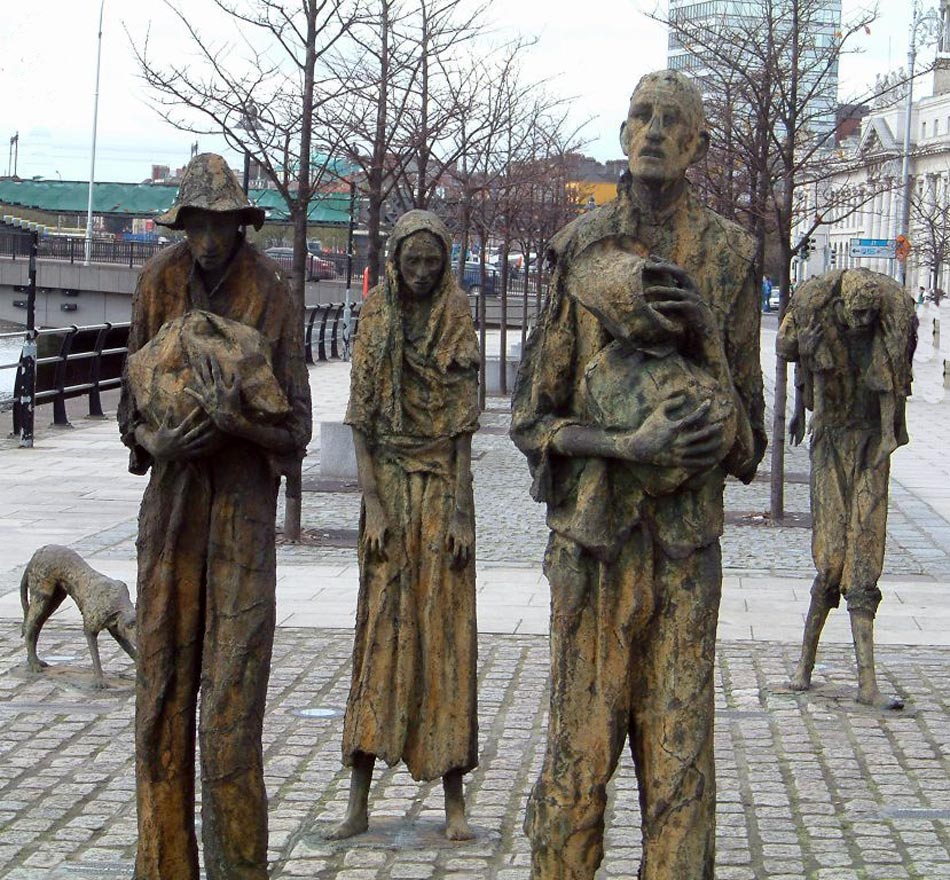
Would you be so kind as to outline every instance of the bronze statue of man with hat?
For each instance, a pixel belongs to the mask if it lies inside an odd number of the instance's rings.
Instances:
[[[554,268],[550,296],[529,341],[513,396],[511,435],[531,466],[534,499],[546,503],[550,537],[543,565],[551,588],[551,705],[545,761],[529,801],[525,827],[532,844],[532,880],[593,880],[602,858],[608,783],[628,740],[636,768],[643,830],[640,880],[713,880],[715,859],[714,654],[722,575],[719,539],[723,524],[723,488],[727,473],[750,482],[765,449],[763,392],[759,355],[759,305],[753,241],[743,230],[706,208],[688,186],[687,168],[704,157],[708,144],[701,94],[688,78],[673,70],[645,75],[633,93],[620,139],[629,160],[614,200],[579,217],[553,237],[548,256]]]
[[[194,818],[196,723],[201,746],[202,834],[205,869],[209,880],[264,880],[267,876],[267,808],[261,738],[275,621],[275,523],[279,475],[304,454],[311,432],[310,392],[302,342],[302,324],[281,269],[246,241],[242,227],[263,225],[264,211],[250,203],[222,156],[201,153],[187,166],[175,205],[156,222],[185,233],[184,241],[164,249],[143,267],[134,297],[128,362],[118,414],[122,440],[130,449],[130,471],[150,476],[139,514],[137,624],[141,644],[136,689],[136,775],[139,836],[135,880],[199,880],[199,860]]]

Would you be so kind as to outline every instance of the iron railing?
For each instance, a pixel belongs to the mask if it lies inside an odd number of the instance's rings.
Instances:
[[[35,406],[53,403],[53,425],[69,426],[66,410],[66,400],[88,395],[89,416],[102,417],[101,392],[119,387],[127,351],[127,343],[130,324],[126,322],[36,330],[37,350],[58,349],[55,354],[36,355],[35,389],[31,399],[27,385],[26,358],[21,356],[14,385],[13,428],[15,435],[31,420]]]
[[[360,308],[360,303],[351,304],[350,327],[346,327],[345,315],[346,307],[344,303],[318,305],[309,309],[306,317],[304,342],[306,363],[310,364],[335,358],[347,358],[357,327]]]
[[[143,264],[166,245],[156,243],[95,239],[91,242],[90,261],[97,263],[121,264],[131,267]],[[85,240],[81,238],[62,236],[43,236],[38,239],[38,258],[53,259],[72,263],[85,262]],[[28,258],[30,250],[30,235],[16,232],[0,232],[0,257],[7,257],[15,260]]]
[[[127,345],[130,323],[124,322],[36,330],[35,336],[40,355],[36,357],[35,393],[29,396],[26,386],[26,357],[21,355],[18,361],[0,364],[0,370],[16,370],[13,392],[13,431],[17,435],[31,418],[35,406],[53,404],[53,425],[69,426],[66,408],[66,400],[88,396],[89,416],[102,417],[101,393],[119,387],[127,354]],[[346,356],[358,320],[359,304],[352,306],[350,334],[345,331],[345,304],[320,305],[308,310],[305,322],[305,357],[308,364]],[[26,339],[26,333],[0,334],[3,339]],[[55,353],[41,354],[45,350],[55,349]]]

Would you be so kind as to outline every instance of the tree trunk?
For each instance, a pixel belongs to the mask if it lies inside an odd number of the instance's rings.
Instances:
[[[302,101],[302,119],[297,196],[291,208],[293,228],[293,270],[291,279],[293,303],[299,326],[303,327],[305,311],[306,285],[309,262],[307,239],[309,212],[313,186],[311,179],[310,160],[314,94],[314,81],[316,61],[316,7],[310,6],[307,10],[307,28]],[[302,460],[298,460],[286,471],[284,534],[288,541],[298,541],[301,533],[302,509],[301,489],[302,485]]]
[[[508,290],[509,276],[508,259],[510,251],[510,242],[507,232],[503,240],[501,256],[500,299],[501,312],[500,323],[500,351],[499,376],[500,392],[503,396],[508,394],[507,379],[507,329],[508,307]]]
[[[486,235],[484,229],[479,229],[480,250],[479,259],[480,264],[479,269],[480,282],[478,299],[479,321],[480,369],[481,380],[479,384],[479,404],[481,411],[486,408],[487,387],[486,364],[487,333],[486,328],[486,279],[485,254]]]
[[[782,190],[777,212],[779,236],[781,241],[782,255],[779,321],[783,319],[787,306],[791,280],[791,241],[796,167],[794,134],[798,131],[797,103],[800,41],[799,30],[799,0],[791,0],[792,25],[790,75],[788,86],[790,112],[787,121],[787,133],[782,146],[781,157],[783,173],[781,179]],[[770,514],[772,522],[781,523],[784,519],[784,466],[788,363],[776,355],[774,406],[772,436],[770,500]]]
[[[471,209],[470,194],[466,189],[463,193],[461,206],[460,225],[460,247],[457,274],[459,285],[464,287],[465,269],[467,258],[469,244],[471,221]]]
[[[419,130],[417,134],[417,177],[414,198],[414,207],[421,209],[428,209],[427,184],[428,162],[430,153],[429,108],[429,7],[423,2],[420,6],[422,21],[420,86],[420,111]]]
[[[523,359],[526,345],[528,320],[529,312],[528,306],[529,286],[529,281],[531,265],[530,254],[531,253],[530,244],[522,244],[524,256],[523,270],[524,274],[523,285],[522,319],[521,336],[521,358]]]
[[[379,279],[382,253],[381,220],[383,201],[383,185],[386,144],[386,118],[388,110],[389,50],[389,39],[390,35],[389,18],[390,4],[389,0],[381,0],[381,25],[380,72],[379,91],[377,100],[374,138],[371,165],[367,179],[368,191],[368,261],[370,287],[375,286]]]

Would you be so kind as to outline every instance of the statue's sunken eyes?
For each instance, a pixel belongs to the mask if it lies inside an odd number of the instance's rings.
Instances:
[[[444,250],[438,239],[426,230],[412,235],[402,243],[398,258],[398,269],[403,292],[422,299],[432,294],[442,275],[445,261]]]

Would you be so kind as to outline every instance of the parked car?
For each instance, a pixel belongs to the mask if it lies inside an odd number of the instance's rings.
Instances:
[[[336,277],[336,270],[334,264],[329,260],[307,253],[307,281],[329,280]],[[266,249],[264,253],[280,265],[287,271],[291,272],[293,261],[293,248],[276,246]]]
[[[479,296],[481,285],[481,264],[477,261],[466,261],[463,275],[462,286],[466,293],[473,296]],[[496,286],[499,282],[499,273],[489,265],[486,265],[486,274],[485,278],[486,286],[486,296],[497,296]],[[458,266],[457,261],[451,269],[457,278]]]

